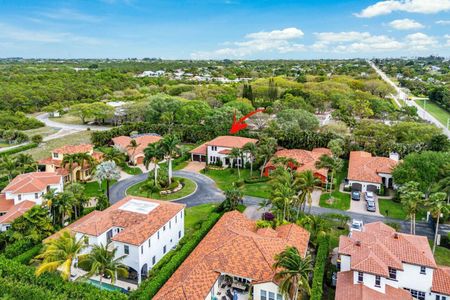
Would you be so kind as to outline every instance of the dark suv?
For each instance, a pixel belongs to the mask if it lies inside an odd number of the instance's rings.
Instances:
[[[359,201],[361,198],[361,193],[358,191],[352,191],[351,196],[352,200]]]

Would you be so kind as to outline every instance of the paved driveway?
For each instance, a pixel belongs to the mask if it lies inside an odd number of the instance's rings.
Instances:
[[[383,217],[380,212],[379,209],[378,197],[376,195],[375,198],[376,212],[371,212],[367,211],[366,206],[366,202],[364,196],[365,195],[362,195],[360,200],[358,201],[351,200],[350,207],[349,211],[361,214],[364,214],[376,216]]]
[[[206,165],[206,163],[204,162],[190,161],[186,167],[182,169],[184,170],[182,171],[188,171],[193,172],[200,173],[200,171],[204,169]]]

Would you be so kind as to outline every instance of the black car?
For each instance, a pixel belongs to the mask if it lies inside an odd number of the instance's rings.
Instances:
[[[361,193],[358,191],[352,191],[351,196],[352,200],[359,201],[361,198]]]

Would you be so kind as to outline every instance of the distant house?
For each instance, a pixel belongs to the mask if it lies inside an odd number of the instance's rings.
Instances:
[[[237,148],[242,149],[244,145],[248,143],[252,143],[256,144],[258,140],[249,138],[234,136],[219,136],[212,140],[203,144],[196,148],[190,151],[192,161],[206,162],[209,164],[213,164],[221,162],[222,166],[227,167],[233,163],[234,165],[245,166],[246,163],[250,161],[250,158],[248,154],[244,153],[243,158],[243,162],[241,158],[239,158],[234,162],[231,162],[229,155],[233,148]]]
[[[292,165],[289,166],[290,168],[299,172],[303,171],[308,170],[312,171],[315,177],[319,178],[323,183],[327,183],[328,169],[323,168],[319,169],[315,167],[316,162],[318,161],[322,155],[326,155],[331,156],[332,154],[330,150],[326,148],[315,148],[310,151],[301,149],[286,149],[280,150],[275,153],[273,157],[266,165],[264,169],[264,175],[269,176],[271,171],[275,170],[276,166],[273,160],[275,158],[290,158],[294,160],[298,163],[298,166]]]
[[[0,231],[4,231],[8,229],[12,221],[22,215],[34,205],[41,205],[43,202],[43,195],[49,191],[61,192],[64,188],[63,177],[55,173],[45,172],[33,172],[31,173],[21,174],[14,178],[0,193]]]
[[[392,153],[389,158],[387,157],[374,157],[370,153],[363,151],[350,151],[349,165],[347,177],[348,183],[351,186],[352,190],[358,190],[363,192],[370,191],[376,191],[380,190],[382,184],[388,188],[394,187],[392,175],[392,170],[398,163],[399,159],[398,154]]]
[[[392,228],[381,222],[365,224],[362,232],[353,231],[350,237],[344,236],[340,237],[338,250],[340,271],[337,277],[336,300],[362,299],[399,300],[409,299],[432,300],[450,300],[450,268],[436,265],[427,237],[398,233]]]
[[[144,158],[145,157],[144,153],[144,149],[149,145],[157,142],[161,140],[161,136],[156,134],[144,134],[133,137],[125,136],[119,136],[112,139],[115,148],[124,153],[128,155],[130,161],[135,165],[139,164],[143,164]],[[135,140],[138,145],[139,146],[135,149],[129,147],[132,140]]]
[[[67,145],[60,148],[54,149],[51,153],[51,157],[46,158],[38,161],[38,165],[39,169],[45,172],[55,172],[59,175],[63,176],[65,182],[70,181],[85,181],[91,179],[92,167],[87,163],[82,166],[75,163],[71,166],[67,165],[65,166],[61,165],[65,155],[70,154],[86,153],[91,156],[94,160],[98,162],[102,160],[103,154],[99,152],[94,151],[94,148],[92,144],[82,144],[78,145]]]
[[[275,262],[275,256],[290,246],[296,247],[303,258],[306,254],[309,240],[309,232],[295,224],[287,224],[279,226],[275,229],[269,228],[257,228],[256,222],[246,218],[241,212],[233,211],[224,214],[194,250],[153,298],[153,300],[218,299],[248,299],[251,294],[253,299],[265,299],[282,300],[286,299],[282,294],[278,286],[279,282],[275,277],[276,272],[272,267]],[[239,291],[235,296],[233,290]]]
[[[136,279],[140,283],[142,279],[146,277],[149,271],[171,250],[177,246],[179,241],[184,235],[184,211],[185,205],[166,201],[161,201],[140,197],[128,196],[102,211],[94,211],[71,224],[62,230],[47,238],[44,242],[58,237],[62,231],[67,230],[74,234],[77,240],[88,239],[88,245],[106,245],[111,243],[111,248],[117,248],[116,258],[124,256],[122,263],[128,266],[131,279]],[[91,247],[87,247],[82,253],[87,253],[91,252]]]

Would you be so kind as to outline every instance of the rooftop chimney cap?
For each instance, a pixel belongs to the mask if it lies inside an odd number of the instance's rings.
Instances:
[[[394,234],[394,239],[398,239],[399,237],[398,233],[396,231]]]
[[[357,240],[355,244],[357,246],[361,246],[361,241]]]

